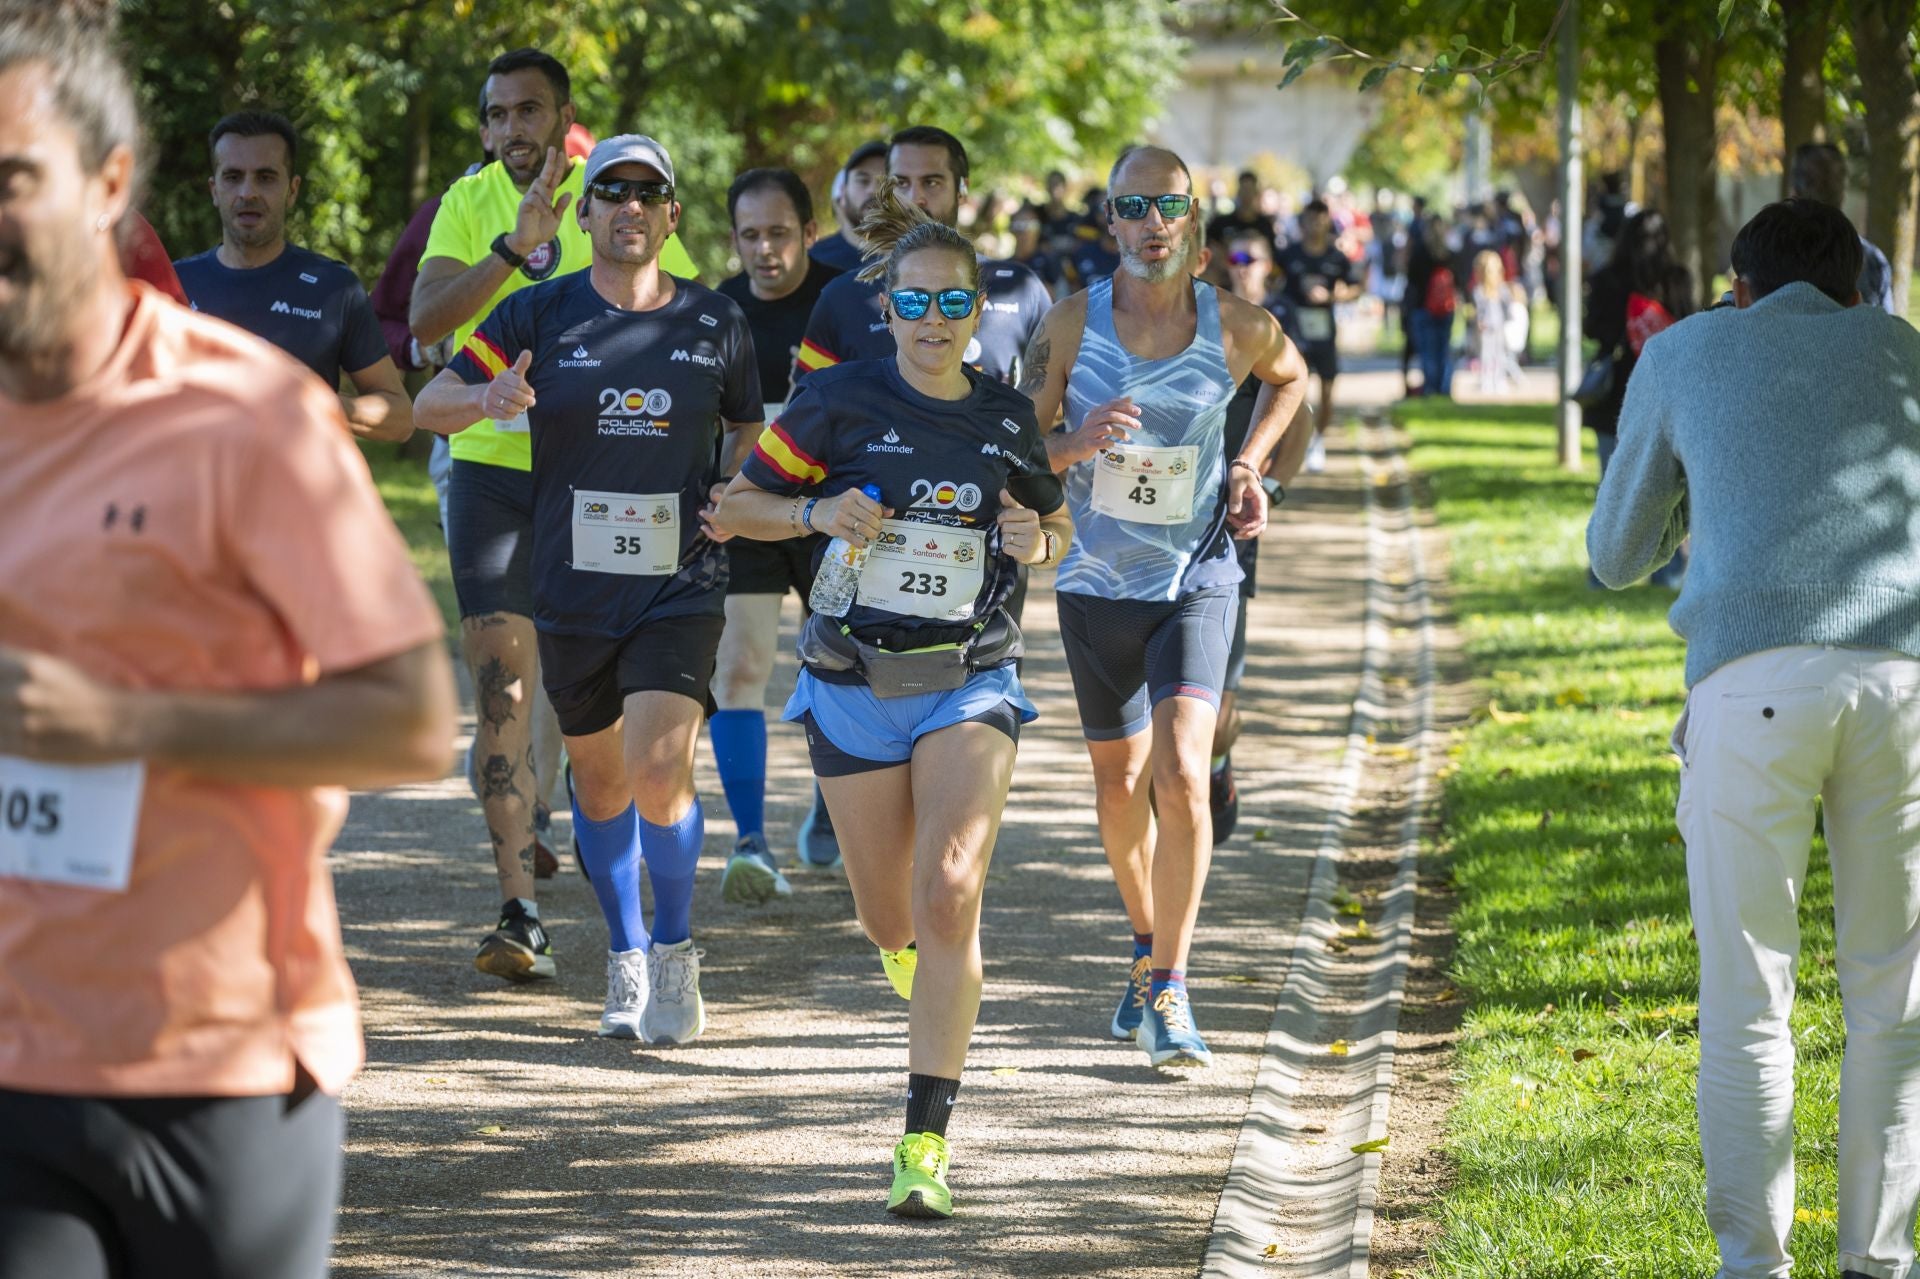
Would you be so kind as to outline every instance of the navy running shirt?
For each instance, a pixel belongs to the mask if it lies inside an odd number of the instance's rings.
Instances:
[[[982,313],[977,335],[964,354],[965,363],[993,380],[1010,384],[1017,381],[1027,348],[1053,301],[1050,291],[1034,272],[1018,261],[981,261]],[[806,328],[792,377],[798,385],[814,372],[848,360],[892,359],[898,350],[882,313],[884,282],[864,283],[851,273],[830,282],[823,291]]]
[[[721,281],[716,290],[736,302],[745,316],[756,350],[762,396],[768,406],[783,404],[789,396],[792,371],[813,309],[823,290],[840,272],[818,260],[810,260],[808,270],[800,285],[783,298],[767,301],[755,296],[745,272]]]
[[[1020,503],[1046,516],[1065,502],[1061,481],[1052,471],[1031,401],[1016,389],[969,371],[972,393],[962,401],[932,399],[910,387],[891,358],[843,363],[802,381],[783,414],[768,426],[740,471],[757,488],[779,494],[829,496],[874,483],[896,519],[987,530],[995,528],[1003,487]],[[874,609],[856,602],[845,620],[862,638],[886,640],[890,649],[904,646],[890,637],[914,632],[955,631],[955,623]],[[987,548],[993,560],[971,614],[976,621],[1004,602],[1017,580],[1015,562],[998,553],[998,541],[990,532]]]
[[[818,240],[809,251],[810,258],[837,272],[848,272],[856,270],[863,260],[863,251],[854,245],[841,230]]]
[[[366,370],[388,356],[386,343],[366,292],[353,270],[341,262],[289,244],[275,260],[257,268],[235,269],[221,264],[214,249],[176,262],[174,268],[193,308],[238,326],[274,344],[306,365],[331,388],[339,387],[342,375]]]
[[[531,435],[533,502],[533,582],[536,627],[553,634],[624,637],[646,620],[723,612],[728,555],[702,535],[698,514],[722,474],[724,422],[759,422],[762,408],[755,351],[744,315],[731,300],[692,281],[674,277],[675,295],[664,307],[642,313],[623,310],[602,299],[583,270],[513,292],[488,315],[448,368],[467,385],[483,384],[529,349],[534,355],[527,376],[537,400],[526,416]],[[575,567],[576,506],[582,507],[580,530],[594,537],[617,525],[650,534],[649,516],[670,524],[676,498],[680,568],[669,576],[628,574]],[[576,490],[624,495],[612,502],[576,497]]]
[[[1295,328],[1301,345],[1324,346],[1335,342],[1334,303],[1314,304],[1307,301],[1308,290],[1316,286],[1326,287],[1331,293],[1337,285],[1358,283],[1358,265],[1330,242],[1324,250],[1314,253],[1300,243],[1291,244],[1282,250],[1277,260],[1278,269],[1284,273],[1282,292],[1293,312]]]

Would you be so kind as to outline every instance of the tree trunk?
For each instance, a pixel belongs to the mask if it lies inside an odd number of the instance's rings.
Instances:
[[[1779,0],[1785,33],[1783,74],[1781,82],[1781,115],[1783,134],[1782,196],[1789,194],[1790,169],[1795,151],[1800,145],[1827,140],[1826,88],[1823,76],[1824,61],[1835,23],[1837,6],[1834,0]]]
[[[409,213],[419,208],[428,199],[431,167],[432,103],[423,85],[411,96],[408,107],[405,163]]]
[[[1853,0],[1853,31],[1868,148],[1866,237],[1886,253],[1893,268],[1893,290],[1897,311],[1905,314],[1916,246],[1916,209],[1920,207],[1920,89],[1914,73],[1914,21],[1920,14],[1920,0]]]
[[[1716,141],[1717,70],[1723,46],[1711,27],[1694,26],[1672,29],[1654,45],[1659,95],[1662,112],[1669,224],[1675,257],[1692,274],[1696,300],[1707,297],[1716,265],[1716,239],[1718,231]]]

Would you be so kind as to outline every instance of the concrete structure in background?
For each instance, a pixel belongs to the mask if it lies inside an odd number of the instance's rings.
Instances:
[[[1152,141],[1175,150],[1194,168],[1235,171],[1264,153],[1304,169],[1317,189],[1342,172],[1379,110],[1375,97],[1356,92],[1356,80],[1343,70],[1322,67],[1309,70],[1284,91],[1275,89],[1287,70],[1282,61],[1285,43],[1266,34],[1242,39],[1196,38],[1179,87],[1169,95],[1163,114],[1149,130]]]

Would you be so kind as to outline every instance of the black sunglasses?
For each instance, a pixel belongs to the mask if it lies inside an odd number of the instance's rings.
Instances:
[[[941,314],[952,321],[965,318],[973,313],[980,291],[956,288],[941,290],[937,295],[922,289],[907,288],[894,290],[888,294],[894,313],[903,320],[914,321],[921,319],[936,301]]]
[[[1146,218],[1149,205],[1157,206],[1163,218],[1170,221],[1185,216],[1192,207],[1194,197],[1184,194],[1164,194],[1151,197],[1143,195],[1124,195],[1111,198],[1110,204],[1115,215],[1122,220],[1139,220]]]
[[[675,195],[672,183],[656,180],[626,179],[598,179],[587,186],[587,191],[592,197],[620,206],[636,200],[646,206],[656,206],[670,203]]]

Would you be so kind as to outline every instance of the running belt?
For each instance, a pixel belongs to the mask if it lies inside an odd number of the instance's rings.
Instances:
[[[1129,443],[1153,447],[1197,446],[1195,489],[1191,519],[1169,525],[1130,522],[1093,511],[1091,502],[1097,458],[1071,467],[1062,477],[1076,532],[1056,579],[1056,590],[1112,598],[1171,601],[1200,588],[1236,584],[1242,577],[1225,524],[1226,459],[1223,438],[1228,407],[1237,389],[1229,371],[1222,342],[1218,300],[1213,286],[1193,280],[1198,322],[1194,339],[1183,352],[1162,360],[1142,360],[1124,349],[1113,324],[1111,278],[1089,287],[1084,334],[1067,386],[1066,415],[1068,429],[1078,429],[1093,408],[1124,394],[1136,403],[1143,426]]]

